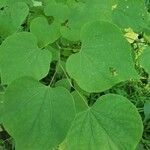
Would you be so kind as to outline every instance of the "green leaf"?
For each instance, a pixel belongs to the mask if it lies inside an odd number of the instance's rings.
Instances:
[[[82,111],[83,111],[87,110],[88,106],[87,108],[86,99],[82,94],[81,94],[78,92],[74,91],[71,93],[74,99],[76,111],[78,113]]]
[[[84,90],[88,92],[98,92],[106,90],[118,83],[124,81],[131,79],[135,79],[139,78],[134,67],[134,64],[132,59],[131,50],[130,46],[126,40],[123,36],[120,30],[114,25],[110,23],[101,21],[95,21],[97,22],[90,23],[86,25],[83,29],[81,36],[82,42],[82,47],[80,52],[73,55],[69,57],[67,61],[66,66],[67,71],[72,78],[76,80],[77,84]]]
[[[35,0],[6,0],[9,5],[10,3],[10,5],[16,2],[24,2],[31,6],[33,5],[33,1]]]
[[[29,8],[28,8],[27,4],[26,4],[22,2],[16,2],[12,3],[13,4],[7,6],[5,5],[3,10],[0,10],[0,36],[4,38],[5,38],[15,32],[19,30],[21,25],[25,20],[29,12]]]
[[[10,6],[15,3],[18,2],[24,2],[31,6],[33,5],[33,4],[32,0],[0,0],[0,8],[10,5]]]
[[[24,76],[31,76],[39,80],[40,79],[44,77],[48,72],[49,71],[49,67],[51,60],[51,53],[47,50],[46,49],[42,50],[38,48],[37,44],[37,40],[35,36],[31,33],[25,32],[21,32],[23,33],[17,33],[10,36],[4,41],[0,47],[0,63],[2,82],[4,84],[8,84],[14,80],[15,79]]]
[[[97,101],[91,108],[86,111],[82,112],[77,115],[67,136],[66,141],[66,150],[78,150],[80,147],[80,150],[135,150],[136,147],[142,136],[142,121],[135,106],[131,103],[124,97],[117,95],[112,94],[108,94],[108,95],[103,96],[97,100]]]
[[[71,80],[69,83],[68,79],[62,79],[58,81],[57,81],[55,85],[56,87],[60,86],[65,88],[69,90],[70,92],[71,89],[71,85],[70,84]]]
[[[67,90],[61,87],[53,88],[44,86],[40,83],[32,78],[21,78],[11,83],[6,91],[5,96],[5,100],[4,104],[5,114],[3,119],[5,128],[10,134],[14,138],[16,146],[16,150],[44,150],[51,150],[58,145],[63,141],[74,118],[75,114],[75,110],[72,96],[70,94]]]
[[[49,25],[47,20],[45,19],[47,18],[42,17],[38,17],[34,19],[33,19],[30,26],[30,31],[37,37],[39,45],[39,47],[44,47],[54,42],[60,37],[60,33],[59,29],[60,27],[59,23],[55,22]]]
[[[144,108],[145,120],[150,119],[150,101],[148,101],[144,104]]]
[[[53,0],[52,0],[48,2],[44,9],[44,12],[46,16],[51,16],[55,19],[54,20],[60,23],[62,23],[68,19],[69,10],[68,6],[62,3],[57,3]]]
[[[147,17],[148,13],[145,5],[144,0],[117,0],[115,6],[116,6],[113,10],[112,17],[114,22],[120,27],[124,29],[127,28],[131,28],[135,31],[137,32],[141,32],[144,27],[146,26],[147,22]]]
[[[60,49],[54,48],[51,46],[49,45],[45,48],[48,50],[52,53],[52,61],[58,61],[60,58]]]
[[[139,58],[140,59],[140,63],[142,66],[146,71],[146,72],[150,74],[150,47],[147,47],[143,52]]]
[[[68,39],[73,41],[77,41],[80,40],[80,35],[81,29],[85,23],[92,22],[98,20],[112,21],[111,20],[111,0],[93,0],[91,4],[91,2],[90,0],[86,0],[84,3],[80,3],[80,2],[74,4],[71,8],[71,10],[67,19],[68,21],[62,26],[61,30],[62,36]]]
[[[3,113],[3,109],[4,97],[4,93],[0,93],[0,125],[2,122],[2,118],[3,116],[2,117]]]

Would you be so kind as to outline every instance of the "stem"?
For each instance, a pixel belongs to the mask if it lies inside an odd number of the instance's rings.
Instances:
[[[66,77],[71,87],[77,92],[84,102],[86,104],[87,108],[90,108],[87,103],[85,99],[81,94],[72,84],[69,78],[69,77],[61,64],[59,63],[60,66]]]

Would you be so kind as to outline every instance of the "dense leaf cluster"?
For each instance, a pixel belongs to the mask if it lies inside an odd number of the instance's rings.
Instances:
[[[125,150],[149,150],[150,148],[150,58],[150,2],[142,0],[35,0],[0,0],[0,92],[0,149],[11,150],[11,149],[22,150]]]

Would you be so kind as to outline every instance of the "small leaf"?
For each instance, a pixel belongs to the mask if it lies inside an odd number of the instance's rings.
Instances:
[[[75,109],[72,96],[70,94],[67,90],[61,87],[53,88],[47,87],[43,85],[37,81],[32,78],[21,78],[11,83],[6,91],[4,105],[5,114],[3,119],[4,125],[6,129],[10,134],[14,138],[16,146],[16,150],[44,150],[51,150],[58,145],[63,141],[74,118],[75,114]]]
[[[68,6],[62,3],[56,3],[55,0],[51,0],[50,2],[49,0],[44,9],[44,12],[46,16],[50,16],[54,17],[54,20],[59,21],[57,22],[62,23],[66,20],[67,20],[69,12],[69,10]]]
[[[112,94],[108,94],[108,95],[103,96],[97,100],[97,101],[91,108],[86,111],[79,113],[76,117],[69,132],[65,141],[66,145],[65,149],[68,150],[81,150],[135,150],[136,147],[142,136],[142,121],[135,106],[131,103],[124,97],[117,95]]]
[[[144,50],[140,57],[139,56],[140,62],[140,63],[145,70],[146,70],[146,72],[150,74],[150,47],[148,47],[145,49]]]
[[[30,26],[30,31],[37,37],[39,45],[39,47],[44,47],[54,42],[60,37],[60,33],[59,29],[60,27],[58,23],[57,22],[53,22],[53,23],[49,25],[47,20],[45,19],[47,18],[42,17],[38,17],[34,19],[33,19]]]
[[[88,92],[98,92],[106,90],[118,83],[124,81],[132,79],[138,79],[138,76],[133,63],[131,52],[131,48],[129,44],[123,36],[123,35],[119,29],[114,25],[110,23],[101,21],[95,21],[97,22],[90,23],[85,26],[82,30],[81,38],[82,40],[82,47],[79,53],[78,53],[71,55],[67,61],[66,66],[67,71],[72,78],[76,80],[77,84],[84,90]]]
[[[24,76],[30,76],[35,78],[39,80],[43,77],[48,73],[49,67],[51,60],[51,53],[47,50],[44,49],[44,50],[39,49],[37,45],[37,40],[33,34],[32,33],[24,32],[20,32],[22,33],[17,33],[10,36],[4,41],[0,47],[0,63],[1,73],[2,83],[4,84],[8,84],[14,80],[15,79]]]

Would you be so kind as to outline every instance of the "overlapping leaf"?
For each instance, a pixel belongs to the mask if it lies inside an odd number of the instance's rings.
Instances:
[[[118,95],[109,94],[104,96],[103,96],[97,100],[97,101],[89,110],[79,113],[75,119],[65,142],[65,150],[79,150],[77,149],[84,150],[135,150],[136,147],[142,135],[142,122],[137,110],[136,110],[135,106],[128,101],[128,99]]]
[[[23,33],[17,33],[13,35],[8,37],[2,44],[0,47],[0,61],[1,75],[2,81],[4,84],[8,84],[17,78],[24,76],[31,76],[39,80],[43,77],[48,73],[49,67],[51,60],[51,53],[47,50],[44,49],[44,50],[39,49],[37,45],[37,40],[35,36],[31,33],[25,32],[21,32]]]
[[[92,2],[88,0],[85,0],[83,3],[81,2],[76,3],[70,2],[71,4],[71,10],[66,23],[61,29],[62,36],[63,36],[68,39],[71,40],[75,41],[80,40],[80,33],[81,29],[85,23],[90,22],[97,20],[104,20],[111,21],[111,0],[93,0]]]
[[[88,92],[97,92],[102,91],[108,89],[119,82],[131,79],[137,79],[137,74],[134,68],[134,64],[132,58],[130,45],[128,43],[124,38],[120,30],[114,25],[110,23],[106,22],[103,22],[97,21],[87,25],[83,30],[81,37],[82,41],[82,47],[80,52],[71,56],[70,57],[67,62],[66,67],[69,74],[73,79],[75,79],[79,86],[84,90]]]
[[[11,84],[8,88],[5,95],[5,100],[4,104],[5,110],[4,120],[3,118],[4,125],[7,130],[15,140],[16,150],[44,150],[51,150],[63,141],[70,126],[75,114],[75,110],[72,96],[71,96],[67,90],[61,87],[53,88],[47,87],[43,85],[37,81],[31,78],[20,78]]]
[[[75,91],[71,93],[74,99],[76,109],[76,113],[78,113],[82,111],[84,111],[88,109],[86,99],[82,94],[76,91]]]

